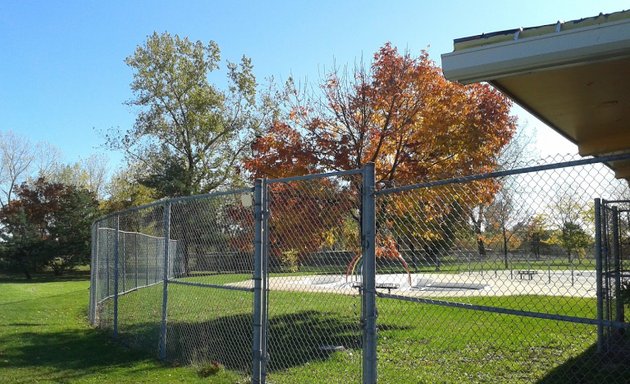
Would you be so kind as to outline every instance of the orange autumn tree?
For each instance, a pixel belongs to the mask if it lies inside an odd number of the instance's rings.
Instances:
[[[256,177],[281,177],[320,172],[355,169],[369,162],[375,163],[377,186],[384,188],[491,171],[496,168],[500,150],[512,139],[516,126],[516,119],[509,113],[511,105],[508,99],[487,84],[463,85],[447,81],[440,70],[424,51],[417,57],[401,53],[388,42],[376,52],[369,67],[357,66],[349,76],[336,69],[327,75],[318,92],[301,92],[289,84],[285,115],[276,119],[266,132],[255,141],[252,148],[256,155],[246,160],[245,167]],[[491,202],[498,186],[489,181],[471,184],[470,188],[458,188],[458,193],[451,199],[465,201],[466,205],[454,204],[460,209],[472,209],[477,205]],[[426,216],[434,216],[436,195],[427,190],[422,197],[425,203],[414,211],[428,210]],[[395,209],[397,217],[411,215],[403,209]],[[389,236],[385,225],[378,228],[382,236]],[[419,234],[408,233],[404,237],[413,237]]]
[[[271,257],[270,264],[272,268],[278,268],[293,272],[297,271],[301,265],[324,267],[332,265],[346,264],[349,260],[343,260],[344,256],[333,251],[350,251],[355,252],[360,249],[358,220],[357,222],[359,206],[356,193],[356,186],[352,186],[352,182],[354,178],[331,178],[270,184],[269,193],[269,224],[270,228],[269,235]]]

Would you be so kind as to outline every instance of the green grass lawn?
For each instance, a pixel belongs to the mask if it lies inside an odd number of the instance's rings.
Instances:
[[[120,297],[120,342],[113,342],[107,333],[92,329],[87,323],[88,280],[85,275],[60,281],[39,278],[31,282],[18,278],[0,277],[0,383],[65,382],[112,382],[123,383],[162,382],[247,383],[246,373],[251,357],[251,293],[170,284],[169,292],[168,365],[156,360],[162,286],[156,285]],[[630,366],[627,353],[620,356],[599,356],[594,349],[596,328],[592,326],[382,299],[378,299],[379,318],[378,369],[380,383],[630,383]],[[340,383],[361,382],[361,360],[360,297],[320,293],[275,291],[270,293],[269,344],[269,383]],[[586,299],[522,296],[510,297],[468,298],[470,303],[538,311],[551,307],[572,308],[570,315],[593,318],[595,305],[584,305]],[[199,367],[178,366],[205,359],[218,360],[227,367],[216,375],[201,379],[197,373]],[[242,276],[197,277],[192,280],[223,284],[249,277]],[[342,351],[326,351],[324,346],[344,346]]]
[[[171,366],[162,364],[144,351],[132,350],[112,341],[110,336],[89,326],[87,320],[89,276],[84,274],[60,280],[37,276],[31,282],[19,277],[0,276],[0,383],[174,383],[234,383],[246,381],[241,375],[223,371],[209,378],[200,378],[196,368]]]
[[[594,349],[596,330],[594,326],[405,302],[388,299],[378,299],[379,329],[378,358],[379,383],[471,383],[499,382],[503,383],[630,382],[630,365],[596,355]],[[324,293],[272,291],[269,297],[269,379],[271,383],[338,383],[361,382],[361,360],[360,297]],[[230,369],[242,371],[249,368],[251,341],[251,293],[220,290],[171,284],[169,291],[169,358],[185,362],[203,356],[221,361]],[[155,354],[161,293],[161,286],[154,286],[120,298],[121,324],[121,338],[128,343],[143,347]],[[595,318],[595,299],[537,296],[532,295],[508,297],[480,297],[456,299],[473,304],[589,318]],[[192,281],[222,284],[248,279],[247,275],[195,276]],[[344,346],[343,352],[322,351],[321,346]]]

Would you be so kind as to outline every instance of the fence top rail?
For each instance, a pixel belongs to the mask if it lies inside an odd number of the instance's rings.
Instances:
[[[158,236],[145,234],[140,232],[132,231],[130,231],[118,230],[118,233],[123,234],[141,235],[142,236],[146,238],[158,239],[159,240],[164,240],[164,236]],[[99,231],[107,231],[116,232],[116,228],[106,227],[100,227],[96,229]],[[172,242],[177,242],[177,240],[173,239],[168,240]]]
[[[363,171],[363,168],[350,170],[323,173],[306,175],[281,178],[271,179],[267,179],[265,180],[267,184],[278,183],[283,183],[295,181],[300,181],[316,179],[332,177],[339,176],[343,176],[361,174]]]
[[[186,201],[196,200],[221,196],[242,194],[255,191],[253,187],[248,187],[234,190],[212,192],[204,194],[178,197],[167,199],[162,199],[146,204],[111,213],[98,218],[93,222],[95,223],[118,216],[158,206]]]
[[[624,160],[630,160],[630,153],[620,154],[587,158],[576,160],[554,163],[540,165],[501,171],[492,172],[459,177],[414,184],[398,187],[380,190],[375,192],[375,195],[383,195],[413,190],[453,184],[460,184],[478,180],[482,180],[535,172],[572,167],[609,162]]]

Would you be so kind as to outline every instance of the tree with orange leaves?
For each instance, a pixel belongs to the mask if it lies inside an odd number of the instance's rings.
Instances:
[[[349,77],[338,70],[330,72],[321,86],[321,93],[301,93],[289,83],[286,116],[275,120],[265,133],[251,145],[256,156],[245,161],[245,166],[255,177],[283,177],[312,173],[360,168],[369,161],[375,163],[377,186],[384,188],[486,172],[496,169],[500,150],[510,142],[516,127],[516,119],[509,114],[511,103],[500,93],[486,84],[463,85],[447,81],[425,51],[415,58],[408,53],[402,54],[388,42],[376,52],[369,68],[357,67]],[[491,201],[498,187],[493,181],[472,184],[459,192],[468,209]],[[437,197],[429,192],[423,194],[427,211]],[[388,229],[380,227],[381,235]],[[402,210],[399,215],[408,215]]]
[[[511,104],[503,95],[486,84],[463,85],[447,81],[425,51],[415,58],[407,53],[401,54],[388,43],[377,52],[369,70],[358,66],[352,76],[342,76],[337,69],[329,74],[321,87],[323,93],[304,95],[289,84],[288,112],[284,118],[276,119],[266,133],[255,141],[252,148],[258,155],[247,160],[245,166],[257,176],[277,177],[325,171],[356,169],[369,162],[375,162],[378,183],[388,186],[452,177],[494,170],[499,152],[512,138],[516,125],[515,118],[509,114]]]

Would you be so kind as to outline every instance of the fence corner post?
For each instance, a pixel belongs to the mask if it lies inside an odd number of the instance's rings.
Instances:
[[[119,280],[119,242],[120,220],[120,216],[116,215],[115,235],[114,240],[114,291],[113,328],[113,337],[116,338],[118,337],[118,302]]]
[[[138,272],[139,268],[138,259],[138,243],[139,245],[138,238],[138,232],[134,233],[134,254],[135,274],[135,279],[134,284],[135,284],[134,288],[137,289],[139,286]]]
[[[253,327],[252,365],[252,384],[263,384],[263,379],[262,370],[264,357],[263,346],[263,312],[262,301],[263,293],[262,288],[263,273],[262,268],[263,262],[262,258],[263,252],[263,204],[264,196],[262,188],[262,179],[256,179],[254,189],[254,272],[253,276],[254,290],[253,315],[252,323]]]
[[[596,286],[597,306],[596,310],[597,314],[597,352],[599,353],[603,352],[604,337],[603,314],[603,277],[602,270],[603,266],[602,259],[602,232],[601,199],[597,198],[594,200],[595,226],[595,252],[596,274]]]
[[[97,250],[96,252],[97,223],[95,221],[91,227],[91,240],[90,273],[90,279],[89,302],[89,308],[88,319],[91,325],[95,326],[96,300],[96,274],[97,270],[96,259]]]
[[[361,227],[363,267],[362,313],[363,329],[363,359],[362,364],[363,384],[375,384],[377,380],[377,320],[376,297],[376,284],[375,280],[376,270],[376,264],[375,249],[376,245],[375,190],[375,171],[373,163],[369,163],[364,166],[363,170]]]
[[[614,289],[615,305],[615,321],[619,323],[624,323],[624,304],[622,298],[622,281],[621,277],[622,273],[622,261],[621,263],[622,254],[619,221],[619,210],[617,206],[612,206],[612,242],[613,240],[612,249],[612,255],[614,262],[614,269],[615,273],[614,275],[615,283]],[[623,335],[623,329],[615,328],[615,337],[619,337]]]
[[[171,205],[171,202],[169,201],[164,205],[163,222],[164,251],[163,270],[163,287],[162,312],[160,334],[159,356],[160,360],[166,360],[167,316],[168,290],[169,248],[170,238]]]

